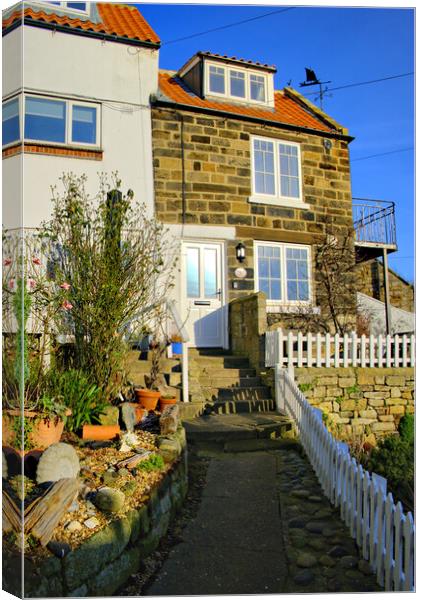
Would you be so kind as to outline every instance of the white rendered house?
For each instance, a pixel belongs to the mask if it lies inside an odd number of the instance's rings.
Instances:
[[[150,96],[157,89],[159,38],[134,6],[89,2],[34,2],[18,3],[3,12],[3,228],[36,227],[51,214],[51,185],[60,185],[59,179],[64,172],[88,175],[88,193],[95,194],[98,189],[98,173],[118,172],[124,191],[129,188],[133,190],[137,199],[146,203],[153,214],[153,180],[151,135]]]

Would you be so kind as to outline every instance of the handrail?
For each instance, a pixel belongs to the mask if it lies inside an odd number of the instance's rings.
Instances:
[[[356,232],[356,243],[374,243],[392,245],[396,245],[395,203],[391,201],[377,200],[372,200],[354,197],[353,200],[353,208],[354,228]]]

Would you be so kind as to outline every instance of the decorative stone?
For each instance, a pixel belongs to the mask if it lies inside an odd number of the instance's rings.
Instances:
[[[332,548],[331,549],[328,553],[328,555],[335,558],[339,558],[347,555],[347,551],[341,546],[337,545]]]
[[[369,575],[373,573],[373,571],[369,563],[366,561],[362,559],[358,561],[358,570],[362,572],[365,575]]]
[[[79,531],[82,529],[82,525],[79,521],[73,520],[75,521],[71,521],[66,527],[66,530],[73,533],[74,532]]]
[[[358,563],[358,559],[354,556],[347,555],[340,558],[339,563],[340,566],[345,569],[352,569],[357,567]]]
[[[78,511],[80,506],[79,507],[79,502],[76,500],[75,499],[68,509],[68,512],[74,512]]]
[[[124,468],[120,468],[118,471],[118,476],[128,476],[130,473],[128,469]]]
[[[108,486],[109,486],[115,483],[115,482],[118,478],[118,474],[114,471],[108,470],[103,473],[101,478],[102,478],[103,483]]]
[[[181,447],[180,442],[176,439],[168,438],[161,437],[163,438],[158,438],[158,442],[159,452],[162,456],[165,462],[168,463],[172,462],[180,455],[181,451]]]
[[[99,509],[107,512],[116,513],[120,511],[123,507],[125,502],[125,497],[124,493],[119,490],[107,487],[104,487],[99,490],[96,495],[95,500],[95,504]]]
[[[307,585],[311,583],[314,579],[315,578],[314,573],[310,570],[308,569],[304,569],[294,577],[293,582],[299,585]]]
[[[179,422],[179,407],[175,404],[166,407],[162,413],[159,422],[161,435],[166,435],[176,433],[178,428]]]
[[[103,409],[102,413],[99,417],[99,424],[104,425],[119,425],[119,409],[115,406],[109,405]]]
[[[119,449],[120,452],[127,452],[135,448],[141,444],[140,440],[134,432],[127,432],[120,437],[121,441],[121,445]]]
[[[322,533],[323,529],[326,527],[326,523],[322,522],[315,521],[311,521],[307,523],[305,527],[309,532],[314,533]]]
[[[327,567],[333,567],[336,563],[335,559],[330,556],[326,555],[323,556],[319,558],[319,563],[324,566]]]
[[[299,553],[297,557],[297,566],[307,568],[314,566],[317,564],[317,558],[313,555],[309,553],[303,552],[304,553]]]
[[[92,517],[83,522],[86,528],[87,527],[89,529],[94,529],[100,525],[100,524],[99,520],[95,517]]]
[[[121,413],[123,422],[128,432],[133,432],[137,420],[136,413],[136,408],[130,403],[126,402],[121,405]]]
[[[2,477],[3,479],[7,479],[8,477],[8,469],[7,460],[5,455],[3,451],[2,452]]]
[[[290,528],[304,528],[306,524],[306,520],[305,520],[298,518],[294,518],[290,520],[289,520],[288,524]]]
[[[48,550],[53,553],[53,554],[59,558],[63,558],[65,556],[69,553],[71,549],[70,545],[64,542],[52,541],[50,541],[47,545]]]
[[[305,499],[309,497],[311,493],[304,489],[296,489],[291,492],[291,495],[297,498],[301,498]]]
[[[308,497],[309,502],[318,503],[322,502],[323,498],[320,496],[314,495],[312,495]]]
[[[64,478],[77,478],[79,474],[79,458],[74,448],[68,444],[59,442],[48,447],[41,456],[38,463],[36,478],[38,484],[49,482],[54,482]]]

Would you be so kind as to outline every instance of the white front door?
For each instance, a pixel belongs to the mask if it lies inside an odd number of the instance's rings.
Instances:
[[[187,316],[186,327],[189,333],[190,339],[189,345],[196,347],[222,347],[225,343],[225,323],[223,279],[222,275],[223,265],[222,261],[223,255],[223,247],[222,243],[183,242],[182,251],[182,272],[183,302]]]

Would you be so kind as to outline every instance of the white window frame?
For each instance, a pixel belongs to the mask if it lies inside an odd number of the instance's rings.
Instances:
[[[21,116],[21,138],[28,142],[45,145],[51,145],[65,147],[72,147],[97,149],[101,149],[101,123],[102,119],[101,108],[101,104],[57,97],[33,94],[22,94],[24,99],[28,98],[40,98],[54,101],[65,102],[66,106],[65,142],[57,142],[25,137],[25,104],[23,98],[20,104]],[[96,143],[78,142],[72,141],[72,117],[74,105],[81,106],[85,106],[91,108],[96,108],[97,112],[96,119]]]
[[[269,83],[269,78],[274,76],[259,70],[252,70],[244,68],[239,65],[228,65],[215,61],[211,61],[205,60],[205,96],[212,96],[259,106],[272,106],[272,104],[269,100],[269,92],[270,88]],[[232,71],[244,73],[245,79],[245,97],[231,95],[230,90],[230,72]],[[210,90],[210,66],[223,69],[224,73],[224,83],[225,93],[214,92]],[[264,78],[264,101],[251,99],[250,87],[250,75],[257,75]]]
[[[22,98],[22,94],[19,94],[3,100],[2,104],[2,108],[8,103],[14,100],[18,99],[18,107],[19,115],[18,113],[19,123],[19,138],[11,142],[2,145],[2,148],[5,149],[16,145],[22,143],[23,135],[23,128],[22,107],[23,103]]]
[[[304,203],[303,199],[302,178],[301,155],[301,149],[299,143],[273,138],[257,136],[250,137],[251,149],[250,157],[251,162],[252,194],[249,198],[249,202],[254,203],[265,204],[279,206],[299,208],[309,208],[308,204]],[[275,194],[266,194],[261,192],[257,193],[255,186],[255,155],[254,144],[255,140],[269,142],[274,145],[274,164]],[[280,175],[279,154],[279,145],[287,145],[297,147],[298,175],[299,197],[285,196],[281,195]]]
[[[254,291],[259,292],[258,247],[275,247],[280,248],[280,262],[281,284],[281,300],[267,298],[267,307],[297,307],[304,306],[308,307],[313,305],[313,290],[312,267],[312,259],[311,246],[307,245],[264,241],[260,241],[254,240]],[[308,260],[307,261],[309,291],[309,300],[287,300],[287,282],[286,251],[288,248],[297,249],[303,249],[307,251]]]
[[[60,1],[59,4],[52,4],[46,0],[45,2],[37,1],[32,3],[41,7],[46,8],[50,10],[58,9],[62,12],[70,13],[71,14],[75,14],[90,15],[90,6],[91,2],[85,2],[86,8],[84,9],[74,8],[70,8],[67,6],[68,2],[66,1]]]

